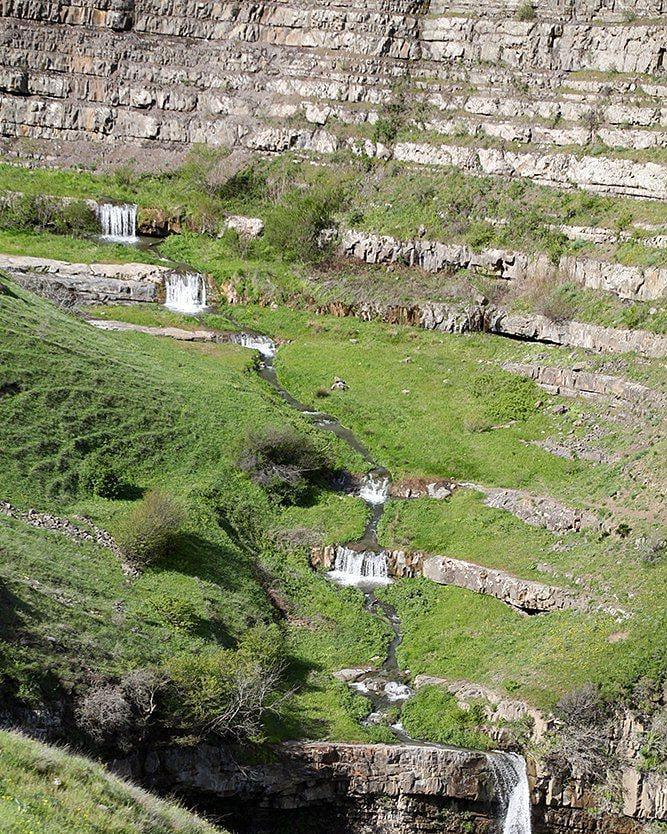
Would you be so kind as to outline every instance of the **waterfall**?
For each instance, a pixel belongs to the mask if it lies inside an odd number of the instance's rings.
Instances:
[[[334,569],[328,573],[329,578],[341,585],[378,585],[389,584],[391,580],[388,575],[388,567],[386,553],[382,552],[362,551],[358,552],[346,547],[339,546],[336,550]]]
[[[137,204],[122,204],[118,205],[106,203],[96,205],[96,215],[101,227],[102,236],[111,241],[129,243],[137,241],[136,226]]]
[[[275,343],[268,337],[262,335],[246,333],[242,333],[232,334],[231,341],[244,347],[258,351],[264,358],[274,358],[277,348]]]
[[[165,283],[166,295],[165,306],[174,311],[189,314],[197,314],[206,308],[206,284],[201,274],[189,272],[172,272],[167,275]]]
[[[364,480],[359,492],[359,497],[369,504],[376,505],[384,504],[387,500],[389,489],[389,478],[373,473],[369,473]]]
[[[531,817],[530,792],[527,775],[525,758],[516,754],[497,752],[489,756],[498,786],[503,807],[503,813],[502,834],[531,834]]]

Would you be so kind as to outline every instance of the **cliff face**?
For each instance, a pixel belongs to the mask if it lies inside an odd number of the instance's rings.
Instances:
[[[580,3],[543,0],[527,13],[518,0],[508,4],[401,0],[318,2],[196,3],[185,0],[81,0],[75,5],[44,0],[3,0],[0,39],[0,135],[71,142],[81,139],[169,148],[173,152],[195,141],[277,151],[298,147],[326,153],[348,143],[369,154],[389,155],[418,164],[452,164],[468,171],[525,177],[549,184],[659,198],[667,192],[667,174],[660,160],[572,152],[591,143],[617,148],[650,149],[664,146],[667,127],[665,68],[667,48],[665,0],[608,0]],[[388,147],[369,141],[369,126],[383,116],[388,102],[401,100],[410,114],[405,127],[415,126],[417,141],[387,141]]]
[[[114,768],[123,775],[130,775],[159,790],[176,791],[225,819],[226,826],[241,833],[299,829],[306,822],[308,832],[331,832],[345,834],[395,834],[409,832],[484,832],[497,830],[503,811],[491,754],[429,746],[356,745],[319,742],[283,745],[270,763],[243,764],[236,761],[232,750],[202,744],[194,748],[166,748],[149,752],[141,762],[138,758],[113,763]],[[534,774],[530,778],[533,826],[537,832],[606,831],[628,833],[639,829],[631,819],[610,815],[595,817],[585,810],[590,800],[585,791],[573,784],[554,785],[547,776]]]

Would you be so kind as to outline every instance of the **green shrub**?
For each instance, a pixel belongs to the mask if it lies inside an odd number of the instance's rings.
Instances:
[[[185,520],[182,506],[169,494],[159,491],[153,491],[143,498],[122,521],[117,536],[118,543],[123,551],[131,560],[140,565],[150,565],[167,555],[177,542],[180,530]]]
[[[536,12],[534,6],[529,2],[525,2],[517,9],[516,16],[517,20],[524,22],[535,20],[536,16]]]
[[[482,711],[478,706],[467,710],[460,708],[452,695],[438,686],[426,686],[419,689],[416,694],[405,703],[403,710],[403,723],[407,732],[413,737],[444,744],[481,749],[489,749],[492,745],[490,738],[480,729],[483,717]]]
[[[322,232],[334,225],[333,214],[341,206],[343,196],[332,189],[321,187],[311,187],[304,191],[296,189],[288,193],[280,204],[273,207],[267,214],[264,235],[265,245],[287,261],[316,262],[323,260],[331,248],[322,242]]]
[[[271,428],[250,435],[239,459],[239,467],[247,473],[254,482],[262,487],[275,499],[286,504],[299,503],[313,486],[324,479],[331,469],[331,463],[323,450],[307,435],[302,434],[291,427]]]
[[[63,201],[48,197],[22,194],[12,198],[0,208],[0,228],[18,230],[31,230],[49,231],[59,234],[83,234],[96,232],[98,227],[93,210],[83,201]]]
[[[173,658],[167,665],[174,693],[173,714],[178,716],[179,723],[189,728],[197,728],[202,732],[240,739],[257,736],[265,713],[276,703],[285,662],[284,646],[281,633],[277,626],[262,624],[249,629],[243,636],[237,649],[222,649],[211,647],[199,653],[184,653]]]
[[[113,462],[107,458],[89,455],[83,461],[79,475],[79,484],[86,493],[109,499],[116,499],[121,497],[123,492],[123,483]]]
[[[478,431],[485,419],[493,424],[524,420],[535,410],[535,387],[532,381],[525,378],[513,376],[508,373],[481,373],[472,380],[471,389],[474,396],[479,402],[479,418],[476,422]]]

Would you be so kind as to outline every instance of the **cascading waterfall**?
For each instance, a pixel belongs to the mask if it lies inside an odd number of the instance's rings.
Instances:
[[[522,756],[512,753],[497,752],[490,755],[490,759],[499,789],[504,810],[504,814],[502,826],[502,834],[531,834],[531,816],[530,793],[525,760]]]
[[[102,236],[108,240],[126,243],[136,242],[136,227],[137,205],[133,204],[117,204],[103,203],[96,206],[96,215],[100,224]]]
[[[206,308],[206,284],[201,274],[190,272],[173,272],[167,275],[165,283],[166,295],[165,306],[174,311],[189,314],[197,314]]]
[[[380,505],[385,503],[388,497],[390,481],[388,477],[374,473],[369,473],[366,477],[359,491],[359,497],[369,504],[374,505]]]
[[[328,572],[329,578],[341,585],[361,585],[366,586],[390,584],[391,580],[388,575],[387,558],[385,552],[361,551],[356,551],[346,547],[337,547],[333,571]]]
[[[258,351],[264,358],[272,358],[275,356],[277,349],[275,342],[268,337],[261,335],[244,332],[240,333],[232,334],[231,341],[244,347]]]

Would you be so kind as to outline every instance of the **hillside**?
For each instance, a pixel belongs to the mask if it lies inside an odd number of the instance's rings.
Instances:
[[[144,834],[177,832],[181,834],[214,834],[222,831],[189,813],[177,805],[160,800],[135,786],[111,775],[103,767],[79,756],[28,739],[16,733],[0,732],[1,795],[0,800],[0,828],[13,834],[93,834],[102,830],[116,834]]]

